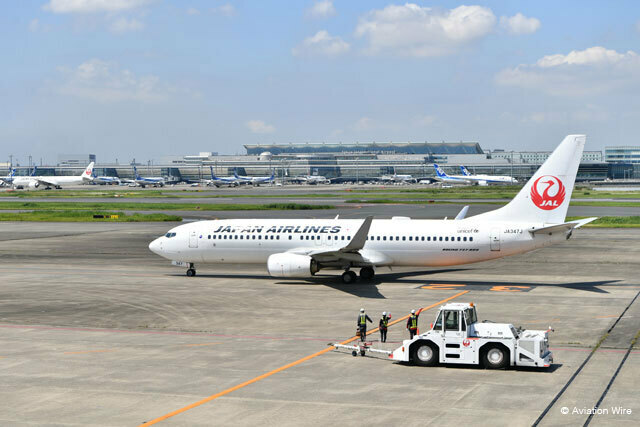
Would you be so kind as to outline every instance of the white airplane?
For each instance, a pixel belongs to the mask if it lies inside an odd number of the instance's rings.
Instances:
[[[210,186],[214,186],[218,187],[224,185],[237,187],[240,184],[238,179],[234,177],[219,177],[214,174],[213,170],[213,166],[210,166],[211,176],[211,180],[204,180],[205,185]]]
[[[436,176],[435,179],[443,183],[452,184],[469,185],[474,184],[472,180],[465,176],[455,175],[450,175],[446,174],[442,168],[438,165],[434,163],[434,168],[436,172]]]
[[[14,179],[16,169],[12,168],[6,177],[0,177],[0,186],[8,186],[12,184]]]
[[[121,184],[121,180],[117,177],[107,176],[97,176],[94,171],[92,175],[92,180],[94,184],[103,185],[119,185]]]
[[[322,184],[326,184],[330,183],[330,180],[323,176],[317,175],[300,175],[302,176],[297,176],[291,179],[291,181],[302,183],[305,183],[311,185]]]
[[[91,162],[86,168],[81,175],[75,176],[19,176],[14,177],[12,185],[16,188],[38,188],[42,186],[46,189],[54,188],[59,189],[64,185],[72,185],[83,184],[93,181],[92,173],[93,173],[94,162]]]
[[[275,174],[272,172],[271,176],[251,176],[253,177],[245,176],[238,176],[237,171],[234,171],[234,178],[241,182],[247,183],[253,185],[258,186],[261,184],[274,182],[275,178]]]
[[[144,189],[147,185],[155,187],[164,187],[165,183],[165,179],[162,177],[142,177],[138,174],[136,166],[133,166],[134,172],[134,183]]]
[[[481,186],[495,184],[505,184],[509,185],[518,183],[517,179],[510,176],[489,175],[483,174],[475,175],[470,173],[465,166],[460,166],[461,171],[464,178],[476,183]]]
[[[373,278],[376,268],[395,266],[431,267],[457,265],[485,261],[528,252],[568,239],[575,229],[598,218],[566,222],[566,216],[578,167],[586,140],[585,135],[568,135],[510,203],[493,211],[465,218],[466,212],[461,212],[455,220],[414,220],[404,217],[376,221],[370,216],[363,220],[341,219],[247,219],[202,221],[176,226],[149,244],[150,250],[180,266],[187,267],[187,276],[195,276],[195,263],[265,263],[269,274],[274,277],[310,277],[322,269],[345,270],[341,278],[346,284],[356,280],[355,268],[360,268],[360,277],[365,280]]]

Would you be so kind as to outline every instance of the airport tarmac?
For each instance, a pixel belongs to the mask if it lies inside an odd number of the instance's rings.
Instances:
[[[583,413],[599,402],[609,413],[593,416],[592,425],[637,425],[640,397],[635,383],[640,362],[640,346],[629,347],[640,328],[640,281],[638,277],[640,237],[639,229],[578,229],[567,242],[528,254],[477,264],[446,268],[380,270],[373,283],[342,284],[336,271],[307,280],[270,279],[263,266],[201,266],[193,279],[147,250],[148,243],[171,227],[172,223],[7,223],[0,223],[0,387],[0,425],[138,425],[152,420],[161,425],[299,425],[353,424],[394,425],[453,424],[530,425],[539,420],[541,425],[582,425],[590,415]],[[431,307],[420,316],[420,329],[427,328],[444,301],[475,302],[480,318],[536,329],[556,328],[550,339],[555,364],[548,370],[512,369],[495,371],[465,367],[423,368],[398,364],[383,357],[353,357],[346,351],[326,351],[328,343],[352,338],[358,310],[363,306],[377,324],[381,311],[392,311],[392,320],[401,318],[413,308]],[[402,321],[389,328],[388,343],[376,347],[391,349],[408,336]],[[615,415],[618,406],[632,412]],[[318,211],[290,213],[318,215]],[[364,216],[366,207],[356,210]]]

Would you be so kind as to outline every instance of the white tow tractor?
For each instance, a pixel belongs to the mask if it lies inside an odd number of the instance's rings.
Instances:
[[[497,369],[509,366],[548,367],[554,362],[548,343],[548,333],[553,330],[529,330],[517,329],[511,324],[503,324],[477,321],[476,307],[471,303],[450,303],[440,307],[435,323],[427,333],[416,335],[412,340],[404,340],[402,345],[390,354],[389,358],[395,361],[410,362],[423,366],[431,366],[437,363],[466,364],[476,365],[482,363],[486,368]]]

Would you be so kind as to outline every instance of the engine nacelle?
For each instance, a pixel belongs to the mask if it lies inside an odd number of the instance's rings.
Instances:
[[[480,180],[479,182],[478,180],[478,185],[481,186],[488,186],[488,184],[486,180]]]
[[[38,188],[40,184],[38,181],[30,181],[28,185],[30,189],[31,188]]]
[[[318,270],[316,262],[309,256],[289,253],[280,253],[269,256],[267,263],[268,273],[273,277],[312,277]]]

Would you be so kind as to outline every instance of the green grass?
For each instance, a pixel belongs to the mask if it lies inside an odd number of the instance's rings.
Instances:
[[[582,227],[586,227],[613,228],[636,228],[640,227],[640,216],[627,216],[619,217],[605,216],[598,219]],[[566,221],[572,221],[585,218],[586,217],[567,217]]]
[[[207,204],[185,203],[149,203],[127,202],[118,203],[100,202],[20,202],[8,201],[10,202],[0,202],[0,210],[49,210],[47,211],[60,210],[68,211],[75,210],[112,210],[114,209],[134,211],[158,210],[167,211],[175,210],[184,211],[220,211],[243,210],[300,210],[331,209],[335,206],[327,205],[320,205],[289,203],[253,204]]]
[[[41,211],[21,212],[0,212],[0,221],[21,221],[44,222],[147,222],[170,221],[182,221],[181,216],[169,215],[163,213],[143,214],[134,214],[128,215],[121,212],[89,211],[82,210],[60,211],[55,211],[39,210]],[[97,219],[93,217],[95,215],[118,215],[118,218]]]

